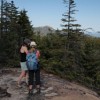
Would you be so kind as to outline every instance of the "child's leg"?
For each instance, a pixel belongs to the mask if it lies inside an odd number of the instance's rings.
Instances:
[[[36,84],[37,88],[40,88],[40,65],[38,61],[38,66],[37,64],[38,69],[35,73]]]
[[[40,69],[38,69],[35,73],[36,85],[36,86],[39,91],[40,87]]]
[[[32,90],[33,89],[33,85],[34,75],[34,71],[33,70],[29,70],[29,90]]]

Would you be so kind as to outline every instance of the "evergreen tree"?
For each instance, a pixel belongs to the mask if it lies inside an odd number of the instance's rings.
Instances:
[[[17,6],[16,8],[14,3],[12,0],[11,3],[9,3],[6,1],[7,2],[2,2],[1,11],[1,25],[2,23],[1,28],[2,28],[1,31],[4,35],[7,34],[5,35],[9,34],[7,33],[12,31],[16,32],[17,20],[18,16],[17,18],[18,14],[17,8],[18,10]]]
[[[6,55],[4,56],[8,64],[11,63],[13,64],[13,61],[18,58],[17,49],[18,51],[18,35],[16,27],[17,27],[18,10],[16,9],[18,9],[15,5],[13,1],[10,2],[10,3],[6,1],[2,3],[2,9],[1,7],[2,11],[2,18],[1,16],[2,21],[1,26],[2,28],[1,33],[2,31],[2,36],[1,43],[4,43],[2,44],[2,48],[1,50],[2,54]],[[14,59],[11,61],[9,60]]]
[[[2,57],[4,56],[6,60],[7,65],[8,64],[12,64],[13,65],[15,61],[16,63],[18,60],[18,50],[20,42],[21,39],[26,38],[31,38],[32,34],[33,34],[33,30],[32,27],[31,22],[30,22],[25,10],[23,10],[19,12],[17,7],[15,6],[14,1],[9,2],[2,0],[1,12],[0,23],[0,36],[2,36],[1,41],[0,39],[0,44],[2,44],[2,48],[0,49],[0,53],[2,53]]]
[[[5,21],[6,17],[4,11],[5,7],[4,9],[4,5],[5,1],[3,0],[1,0],[0,11],[0,40],[2,37],[4,31],[5,31],[4,27],[5,29],[4,23],[6,20]]]
[[[64,2],[67,6],[67,8],[68,8],[66,13],[62,15],[65,17],[63,19],[62,17],[62,22],[65,23],[61,26],[65,27],[62,29],[66,32],[67,38],[68,43],[67,41],[68,46],[67,44],[67,49],[71,48],[70,47],[70,45],[73,39],[71,39],[75,36],[74,33],[79,32],[79,28],[77,28],[81,26],[78,24],[73,23],[77,20],[72,16],[75,14],[76,10],[75,9],[76,5],[74,1],[75,0],[63,0]]]
[[[33,29],[30,21],[29,20],[28,16],[27,15],[27,11],[25,10],[21,10],[23,11],[20,11],[18,18],[19,31],[19,35],[20,39],[24,40],[22,39],[27,38],[31,38],[31,37],[33,33]]]
[[[65,34],[63,35],[67,36],[66,38],[65,47],[65,51],[66,51],[64,55],[65,57],[64,61],[65,65],[66,68],[64,69],[67,69],[65,73],[68,75],[66,76],[71,76],[72,78],[76,78],[80,73],[82,74],[84,73],[84,69],[81,63],[83,62],[83,58],[82,57],[84,53],[84,47],[83,34],[81,33],[79,28],[80,26],[79,24],[75,24],[76,20],[74,17],[74,15],[76,11],[75,9],[76,5],[74,1],[75,0],[63,0],[64,2],[67,6],[67,10],[65,14],[63,14],[64,18],[62,18],[62,22],[65,24],[61,25],[64,27],[63,30]]]

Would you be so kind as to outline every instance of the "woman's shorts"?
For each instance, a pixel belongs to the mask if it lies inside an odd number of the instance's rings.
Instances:
[[[24,71],[28,70],[26,63],[27,62],[20,62],[21,68],[21,70],[26,70]]]

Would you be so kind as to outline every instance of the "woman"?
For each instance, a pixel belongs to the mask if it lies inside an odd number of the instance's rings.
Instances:
[[[23,77],[25,77],[27,81],[27,72],[28,68],[27,70],[26,60],[26,56],[28,53],[28,46],[30,42],[30,40],[29,39],[25,39],[20,49],[20,59],[21,73],[19,77],[18,78],[18,82],[17,80],[18,84],[19,88],[20,86],[20,84]]]

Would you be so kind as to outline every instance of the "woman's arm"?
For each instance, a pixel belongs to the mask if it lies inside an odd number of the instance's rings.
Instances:
[[[26,52],[24,53],[28,54],[28,50],[26,46],[22,46],[20,50],[21,54],[22,53]]]
[[[28,50],[26,46],[24,49],[24,51],[27,55],[28,54]]]

